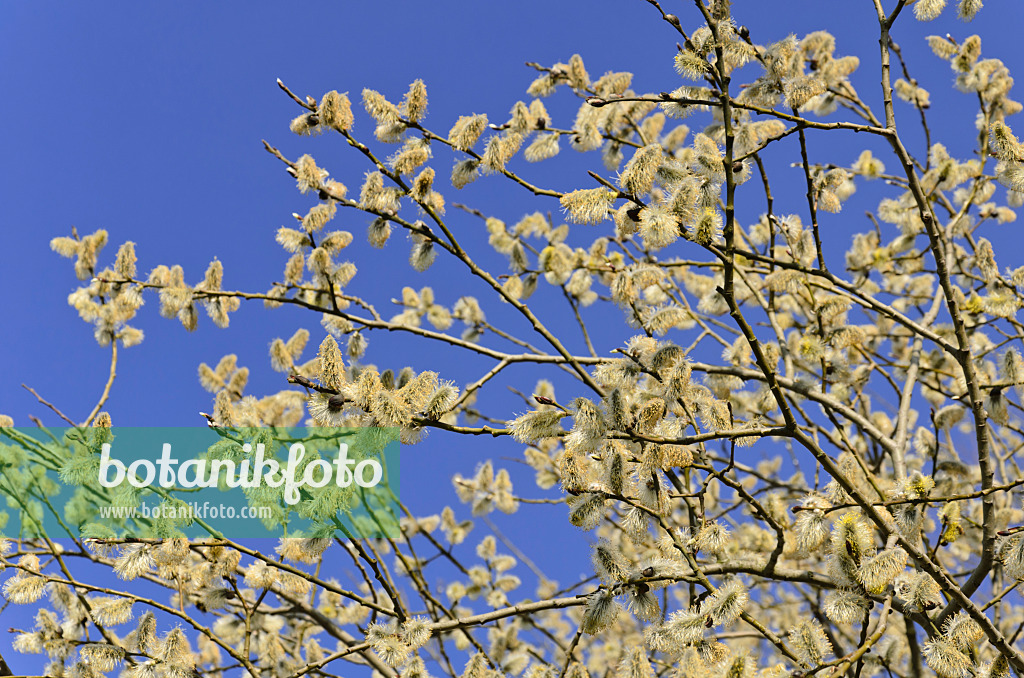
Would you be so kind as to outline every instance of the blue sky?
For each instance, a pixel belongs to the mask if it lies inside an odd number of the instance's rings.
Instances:
[[[69,262],[49,251],[51,237],[106,228],[112,241],[100,265],[111,263],[118,243],[135,240],[143,273],[160,264],[183,264],[188,282],[198,283],[213,256],[225,263],[225,288],[263,292],[279,278],[287,257],[274,242],[274,232],[312,204],[261,145],[264,138],[292,158],[308,152],[355,191],[367,166],[336,137],[300,138],[288,132],[288,121],[301,111],[274,84],[279,77],[301,96],[375,88],[396,101],[415,77],[424,78],[431,98],[427,126],[445,133],[458,115],[484,112],[500,123],[536,74],[524,62],[551,64],[581,53],[592,77],[610,70],[632,70],[637,91],[668,91],[681,84],[671,65],[677,35],[644,0],[477,2],[318,3],[305,6],[273,2],[163,3],[110,2],[97,6],[39,1],[0,4],[0,138],[6,155],[0,185],[0,226],[4,235],[0,287],[4,289],[0,410],[25,426],[31,413],[50,425],[59,421],[19,385],[29,385],[80,421],[96,402],[108,369],[108,355],[64,300],[78,285]],[[285,387],[281,375],[269,370],[268,344],[304,326],[313,333],[307,358],[322,337],[317,318],[285,309],[268,311],[259,304],[244,305],[224,331],[202,317],[194,335],[159,316],[152,296],[135,323],[147,333],[142,345],[123,351],[108,410],[119,425],[199,425],[211,398],[197,383],[196,366],[233,351],[252,372],[248,393],[263,395]],[[948,65],[930,54],[922,39],[927,34],[983,35],[983,56],[1000,58],[1018,74],[1024,64],[1018,44],[1024,9],[1019,0],[989,0],[973,25],[960,24],[951,13],[925,26],[906,16],[894,33],[922,86],[931,91],[933,136],[966,156],[974,139],[971,98],[952,91]],[[837,53],[862,57],[855,85],[878,109],[877,38],[871,2],[734,0],[734,14],[759,44],[824,28],[838,36]],[[464,294],[488,295],[478,283],[443,261],[421,276],[407,266],[408,244],[397,238],[380,252],[365,245],[366,218],[342,212],[332,225],[356,235],[348,256],[361,268],[351,288],[385,309],[403,285],[434,285],[443,304]],[[456,471],[468,474],[484,458],[520,457],[519,445],[435,435],[403,456],[404,471],[422,482],[406,486],[415,509],[427,515],[454,501],[447,478]],[[397,369],[408,363],[466,384],[490,367],[484,359],[392,336],[371,335],[367,361]],[[512,223],[530,211],[559,209],[491,177],[459,193],[441,186],[450,202],[463,202]],[[559,159],[537,166],[515,165],[538,183],[561,190],[592,186],[583,169],[601,166],[596,156],[577,158],[566,148]],[[588,538],[557,521],[529,520],[532,529],[515,528],[515,519],[502,523],[527,552],[555,536],[581,548]],[[493,414],[512,415],[518,406],[505,383],[529,392],[538,374],[524,370],[497,384],[484,401]],[[824,141],[811,134],[811,158],[853,162],[864,139],[839,136]],[[831,221],[835,261],[853,233],[866,228],[864,201]],[[483,261],[504,265],[488,254],[481,222],[451,210],[455,230]],[[574,351],[583,347],[555,296],[542,294],[533,302],[540,317],[568,333]],[[621,315],[592,313],[600,355],[621,344]],[[783,169],[775,188],[792,213],[803,208],[800,174]],[[570,126],[577,104],[565,94],[546,103],[562,127]],[[589,567],[581,557],[550,564],[552,575],[568,582]],[[667,1],[664,7],[679,14],[686,29],[697,26],[691,3]],[[492,304],[484,309],[523,335],[528,328]],[[356,134],[369,141],[373,124],[357,109]],[[763,200],[754,194],[740,210],[755,218]],[[561,381],[561,401],[579,394]],[[912,151],[921,152],[920,136],[910,132]],[[904,105],[897,113],[907,121],[917,113]],[[779,168],[794,157],[779,155]]]

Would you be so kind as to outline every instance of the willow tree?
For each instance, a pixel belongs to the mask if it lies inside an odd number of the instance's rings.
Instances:
[[[280,678],[371,671],[386,677],[525,675],[531,678],[794,675],[1001,676],[1022,672],[1024,536],[1013,490],[1021,485],[1022,297],[1024,270],[1009,251],[999,266],[990,237],[1024,201],[1024,150],[1004,119],[1020,110],[1006,65],[984,55],[980,36],[931,36],[933,58],[947,62],[959,93],[943,94],[943,105],[977,112],[973,157],[954,158],[928,129],[931,94],[918,85],[892,36],[899,21],[940,19],[946,0],[874,2],[880,50],[880,90],[857,92],[849,79],[860,64],[825,31],[762,45],[724,0],[690,3],[683,18],[650,0],[651,20],[668,22],[680,39],[666,50],[684,81],[652,93],[635,92],[625,71],[591,77],[580,56],[545,66],[505,121],[478,114],[428,124],[426,85],[418,79],[397,104],[373,89],[362,90],[363,120],[345,94],[301,95],[278,83],[298,108],[290,131],[307,137],[311,154],[293,158],[265,144],[315,204],[275,234],[288,262],[268,292],[226,290],[218,261],[193,286],[178,265],[138,274],[133,243],[123,243],[111,268],[99,268],[107,232],[53,240],[85,283],[69,301],[113,355],[142,338],[129,324],[147,295],[158,294],[161,313],[194,329],[202,306],[220,327],[242,303],[302,307],[317,321],[318,355],[303,360],[309,330],[272,342],[270,366],[282,373],[282,391],[260,398],[245,394],[248,371],[231,355],[198,373],[215,397],[209,426],[389,426],[411,445],[433,428],[435,436],[513,437],[536,476],[535,489],[512,488],[509,472],[488,462],[453,484],[461,503],[428,517],[406,513],[399,538],[354,540],[338,535],[283,540],[274,555],[228,539],[5,541],[6,597],[17,605],[50,599],[13,643],[17,652],[45,654],[46,675],[212,676],[238,672]],[[514,514],[523,501],[546,502],[549,515],[593,534],[592,577],[565,588],[521,573],[523,556],[470,529],[493,510]],[[345,291],[358,269],[344,254],[354,235],[328,226],[340,211],[365,218],[369,243],[395,252],[397,233],[413,240],[408,262],[416,271],[462,269],[478,281],[478,295],[444,300],[429,287],[401,289],[395,316],[389,288],[369,299]],[[486,374],[443,373],[369,364],[368,342],[376,332],[403,333],[412,347],[443,344],[494,360]],[[540,185],[516,159],[555,163],[562,146],[602,159],[586,174],[567,174],[577,190]],[[521,199],[492,214],[453,201],[459,190],[476,181],[517,183]],[[765,156],[781,149],[794,161],[805,197],[785,205],[772,195],[777,168]],[[484,393],[509,384],[522,391],[527,411],[483,412]],[[857,186],[873,180],[881,199],[865,219],[839,211]],[[885,151],[830,157],[830,139],[856,133]],[[342,163],[364,163],[365,181],[351,192],[328,172]],[[548,96],[577,101],[576,119],[559,122],[544,107]],[[592,340],[594,323],[621,325],[624,342],[613,346]],[[460,234],[483,224],[493,250],[471,251]],[[972,19],[982,2],[961,0],[944,15]],[[500,312],[521,319],[519,334],[488,321]],[[571,336],[548,327],[556,314],[579,325]],[[101,401],[83,424],[110,426]],[[358,587],[329,577],[339,566],[357,574]],[[519,543],[536,558],[553,557],[550,545]],[[323,133],[348,142],[344,153],[313,138]],[[111,569],[129,584],[97,577],[97,567]],[[750,446],[771,452],[767,461],[751,462]],[[545,289],[564,306],[535,303]]]

